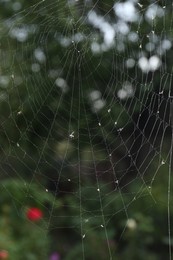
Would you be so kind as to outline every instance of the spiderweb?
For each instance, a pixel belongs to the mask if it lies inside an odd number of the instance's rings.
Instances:
[[[1,68],[0,85],[1,129],[0,133],[1,147],[1,177],[7,179],[12,179],[12,183],[17,186],[24,198],[17,198],[9,188],[2,184],[20,215],[33,196],[38,205],[44,208],[44,230],[62,238],[62,242],[57,247],[65,245],[62,250],[63,259],[94,259],[95,254],[102,259],[135,259],[135,255],[129,255],[128,247],[133,248],[130,242],[136,236],[135,249],[144,245],[150,252],[152,259],[158,259],[154,247],[159,244],[163,248],[158,250],[162,257],[172,258],[171,252],[172,240],[171,219],[172,215],[171,202],[172,146],[172,116],[173,112],[172,69],[171,60],[172,48],[172,1],[114,1],[101,2],[95,1],[44,1],[18,2],[0,1],[1,10]],[[47,205],[39,198],[44,194],[51,194],[52,198]],[[39,194],[33,195],[31,186],[37,184]],[[134,235],[133,231],[145,237],[139,242],[139,235]],[[162,218],[156,217],[164,212]],[[160,238],[155,231],[159,230]]]

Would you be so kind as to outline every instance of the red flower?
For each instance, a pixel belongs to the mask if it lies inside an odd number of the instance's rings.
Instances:
[[[8,252],[4,250],[1,250],[0,253],[0,259],[7,259],[8,257]]]
[[[42,211],[38,208],[36,208],[32,207],[34,208],[29,208],[26,214],[28,219],[32,221],[36,221],[40,220],[43,216],[43,215]]]

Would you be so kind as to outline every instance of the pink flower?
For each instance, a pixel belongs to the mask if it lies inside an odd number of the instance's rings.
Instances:
[[[59,253],[55,252],[53,253],[52,253],[49,259],[50,260],[60,260],[60,256]]]
[[[29,208],[26,214],[27,218],[32,221],[36,221],[40,220],[43,216],[43,212],[38,208],[36,208],[32,207],[34,208]]]

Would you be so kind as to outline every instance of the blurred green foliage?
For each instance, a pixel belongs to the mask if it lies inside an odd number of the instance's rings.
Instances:
[[[30,260],[39,259],[47,259],[50,244],[50,240],[49,236],[47,232],[47,225],[46,221],[45,221],[48,209],[47,209],[46,205],[52,203],[53,198],[52,194],[47,193],[39,186],[35,184],[29,183],[24,182],[17,179],[10,179],[1,182],[1,196],[0,201],[1,205],[0,214],[0,249],[6,250],[9,255],[9,259],[26,259]],[[43,218],[37,223],[28,220],[26,212],[30,207],[37,207],[43,211]]]

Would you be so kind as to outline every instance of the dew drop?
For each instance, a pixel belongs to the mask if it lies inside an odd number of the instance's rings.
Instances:
[[[137,3],[140,8],[144,7],[143,6],[142,4],[138,3]]]
[[[69,136],[71,139],[74,138],[74,130]]]

